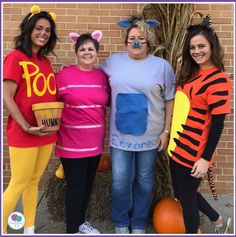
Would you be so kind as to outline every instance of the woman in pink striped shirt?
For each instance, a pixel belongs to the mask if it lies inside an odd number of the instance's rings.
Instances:
[[[58,140],[56,146],[56,155],[60,158],[65,174],[66,184],[67,182],[65,203],[66,211],[66,221],[67,233],[99,234],[100,232],[94,228],[85,220],[85,216],[94,178],[99,162],[101,155],[104,151],[104,143],[106,122],[105,121],[105,107],[109,105],[110,89],[107,76],[100,70],[94,67],[97,60],[99,46],[99,42],[102,36],[102,31],[95,31],[91,34],[86,34],[78,35],[75,33],[70,33],[70,39],[75,45],[75,51],[77,59],[77,65],[72,65],[63,69],[56,77],[58,89],[58,97],[59,101],[63,101],[65,106],[62,113],[61,126],[58,135]]]

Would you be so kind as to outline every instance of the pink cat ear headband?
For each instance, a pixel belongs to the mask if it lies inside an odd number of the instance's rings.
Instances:
[[[102,37],[102,31],[98,30],[95,31],[91,33],[92,38],[98,41],[98,43],[101,39]],[[80,36],[80,35],[74,32],[70,32],[72,33],[69,33],[69,37],[72,43],[76,44],[77,40]]]

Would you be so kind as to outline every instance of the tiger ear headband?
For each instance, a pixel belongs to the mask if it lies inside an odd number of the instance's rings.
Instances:
[[[207,30],[207,31],[212,33],[215,34],[213,29],[212,26],[212,22],[211,17],[210,15],[206,15],[206,16],[202,18],[201,22],[198,24],[194,24],[190,25],[187,27],[187,31],[190,32],[195,29],[203,29]]]
[[[32,19],[30,18],[37,14],[41,12],[40,7],[38,5],[34,5],[30,8],[30,12],[31,14],[28,19],[28,20]],[[49,14],[54,22],[55,22],[56,18],[56,14],[54,12],[50,12],[47,14]]]
[[[99,42],[100,42],[100,41],[102,37],[102,31],[98,30],[95,31],[91,33],[91,37]],[[72,43],[76,44],[77,41],[80,36],[80,35],[74,32],[70,32],[72,33],[69,33],[69,37]]]
[[[210,15],[206,15],[202,20],[200,24],[203,26],[207,27],[212,29],[212,23],[211,16]]]

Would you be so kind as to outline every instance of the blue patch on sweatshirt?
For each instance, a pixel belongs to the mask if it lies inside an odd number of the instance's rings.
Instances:
[[[144,134],[147,128],[147,124],[148,106],[147,98],[144,94],[128,93],[119,93],[116,98],[116,113],[115,120],[116,126],[118,131],[124,134],[128,134],[136,136],[139,136]]]

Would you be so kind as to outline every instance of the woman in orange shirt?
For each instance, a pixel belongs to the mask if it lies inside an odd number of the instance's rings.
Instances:
[[[209,204],[198,191],[200,183],[211,165],[211,158],[219,140],[223,129],[225,116],[226,114],[230,113],[230,101],[231,85],[230,80],[224,72],[224,67],[222,61],[223,57],[220,51],[220,45],[217,35],[211,27],[209,16],[206,16],[200,24],[189,26],[183,50],[183,61],[177,83],[178,86],[175,99],[171,135],[168,150],[170,157],[170,166],[173,185],[176,198],[180,200],[182,206],[186,233],[197,233],[199,226],[199,211],[203,212],[215,225],[215,233],[227,233],[231,221],[229,218],[224,226],[222,217]]]

